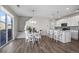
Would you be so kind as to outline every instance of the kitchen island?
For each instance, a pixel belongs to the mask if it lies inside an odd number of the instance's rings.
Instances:
[[[59,42],[66,43],[71,42],[71,31],[69,30],[55,30],[54,33],[54,39],[57,41],[61,41]]]
[[[60,37],[59,41],[63,43],[66,43],[71,42],[71,31],[69,30],[64,30],[66,31],[63,30],[61,31],[60,32]]]

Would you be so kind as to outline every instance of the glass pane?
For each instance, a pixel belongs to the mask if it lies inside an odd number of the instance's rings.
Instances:
[[[8,41],[12,39],[12,19],[8,14],[7,16],[7,20],[8,28],[7,26],[8,30]]]
[[[6,24],[5,17],[6,19],[5,15],[6,15],[1,9],[0,11],[0,46],[4,45],[6,42]]]

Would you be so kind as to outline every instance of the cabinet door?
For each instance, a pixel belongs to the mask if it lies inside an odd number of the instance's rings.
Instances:
[[[72,29],[71,34],[72,39],[78,40],[78,30],[73,30]]]
[[[71,32],[70,31],[66,31],[65,38],[66,43],[67,42],[71,42]]]

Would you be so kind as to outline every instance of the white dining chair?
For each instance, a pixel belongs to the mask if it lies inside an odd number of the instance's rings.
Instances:
[[[25,42],[29,44],[31,41],[33,46],[35,42],[35,38],[33,34],[34,33],[28,33],[26,32]]]
[[[38,33],[34,33],[35,39],[36,42],[37,40],[40,44],[41,35]]]

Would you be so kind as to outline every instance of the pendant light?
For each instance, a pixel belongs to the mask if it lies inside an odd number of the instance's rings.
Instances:
[[[32,13],[33,13],[32,17],[33,19],[34,15],[35,10],[33,8]]]

